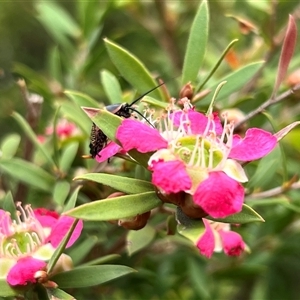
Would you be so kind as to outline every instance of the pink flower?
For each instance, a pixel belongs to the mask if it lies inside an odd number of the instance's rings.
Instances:
[[[6,278],[7,282],[12,286],[25,285],[29,283],[35,283],[38,272],[46,270],[47,263],[58,246],[70,228],[74,220],[72,217],[60,217],[56,212],[52,212],[45,209],[38,209],[33,211],[29,205],[24,208],[18,203],[17,220],[12,220],[9,213],[0,209],[0,240],[1,244],[0,253],[0,266],[1,264],[0,278]],[[79,221],[66,247],[71,246],[79,236],[83,226],[82,221]]]
[[[56,133],[59,138],[63,140],[64,139],[71,137],[77,134],[78,133],[78,129],[75,124],[70,122],[65,119],[61,119],[58,123],[56,127]],[[53,126],[48,126],[46,129],[45,134],[48,135],[52,135],[53,133]]]
[[[116,135],[125,151],[136,149],[141,153],[154,152],[148,162],[149,168],[152,172],[152,183],[158,187],[165,194],[177,193],[181,191],[192,195],[194,203],[199,206],[209,215],[216,218],[221,218],[241,211],[244,198],[244,187],[240,184],[248,179],[239,161],[249,161],[261,158],[273,150],[277,143],[277,138],[270,133],[258,128],[249,129],[244,138],[233,135],[234,123],[227,124],[226,115],[224,126],[222,126],[219,118],[212,112],[206,115],[197,112],[192,108],[188,99],[180,99],[185,107],[180,111],[173,103],[168,110],[167,114],[163,114],[154,128],[145,123],[132,119],[124,119],[118,129]]]
[[[197,246],[201,254],[209,258],[212,256],[213,252],[219,252],[223,249],[226,255],[231,256],[239,256],[245,249],[245,244],[241,236],[237,233],[230,230],[230,225],[225,223],[215,222],[206,219],[202,219],[205,226],[205,231],[196,243]]]

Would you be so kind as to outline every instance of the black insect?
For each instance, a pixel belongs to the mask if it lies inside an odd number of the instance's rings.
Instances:
[[[144,116],[138,111],[132,107],[132,106],[140,100],[145,96],[150,93],[164,84],[164,82],[146,92],[129,104],[128,103],[118,104],[114,104],[106,106],[106,108],[108,111],[117,115],[124,118],[130,118],[132,114],[133,111],[140,115],[140,116],[144,118]],[[102,149],[106,146],[108,141],[108,137],[104,134],[102,130],[99,128],[93,123],[91,130],[90,141],[89,147],[92,158],[95,158]],[[148,121],[147,118],[146,121]]]

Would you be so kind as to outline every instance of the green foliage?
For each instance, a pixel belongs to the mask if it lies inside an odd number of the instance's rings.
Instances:
[[[194,244],[205,230],[201,218],[186,224],[177,224],[175,217],[176,205],[162,203],[163,196],[151,182],[148,161],[151,153],[142,154],[135,150],[129,151],[130,157],[119,154],[108,162],[98,163],[94,160],[85,158],[89,153],[89,140],[92,121],[96,124],[110,140],[120,145],[115,132],[123,119],[107,111],[104,106],[129,102],[158,85],[158,78],[166,83],[142,99],[137,110],[143,113],[143,103],[156,110],[166,109],[170,97],[178,98],[183,85],[191,80],[193,93],[190,101],[206,112],[219,83],[226,81],[217,95],[214,107],[217,111],[230,108],[239,109],[246,115],[263,104],[275,123],[278,129],[300,119],[298,106],[299,92],[289,93],[289,88],[300,81],[290,75],[300,63],[299,51],[291,55],[296,41],[296,24],[287,15],[296,15],[298,3],[289,1],[268,2],[256,1],[114,1],[38,1],[20,2],[17,9],[13,2],[3,2],[0,13],[0,108],[2,133],[0,139],[0,206],[15,217],[15,201],[59,211],[66,215],[84,219],[84,230],[79,240],[67,252],[72,258],[75,266],[73,270],[50,276],[50,280],[58,284],[58,288],[38,286],[26,295],[39,295],[41,299],[126,299],[288,299],[297,299],[299,289],[297,279],[300,275],[299,186],[299,128],[294,129],[272,153],[256,162],[246,163],[245,169],[250,182],[243,184],[246,188],[246,199],[241,212],[222,219],[207,218],[214,221],[242,225],[232,229],[242,235],[250,251],[238,259],[216,254],[209,260],[201,256]],[[143,230],[128,231],[106,221],[132,218],[151,210],[151,216]],[[243,134],[248,127],[259,127],[271,131],[267,120],[256,114],[239,128]],[[1,278],[0,297],[14,297],[25,292],[13,289]],[[48,266],[50,271],[65,248],[67,237],[52,257]],[[36,110],[32,94],[38,94],[43,99],[40,110]],[[75,129],[61,129],[61,121],[71,122]],[[26,85],[16,84],[17,78],[24,78]],[[115,265],[99,265],[113,260],[117,261]],[[283,33],[289,23],[285,43]],[[126,193],[119,197],[115,192]],[[273,94],[274,82],[277,96]]]

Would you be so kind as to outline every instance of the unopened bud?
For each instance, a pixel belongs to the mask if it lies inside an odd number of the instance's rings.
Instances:
[[[185,98],[185,97],[189,99],[192,99],[193,95],[193,88],[190,82],[188,82],[188,83],[184,85],[180,91],[179,97],[181,98]]]
[[[132,218],[122,219],[118,221],[119,226],[121,226],[127,229],[132,230],[138,230],[142,229],[146,225],[151,213],[150,211],[147,212],[136,216]]]

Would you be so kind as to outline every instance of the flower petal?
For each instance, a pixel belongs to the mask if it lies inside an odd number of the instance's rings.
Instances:
[[[95,158],[97,162],[101,163],[107,160],[122,150],[122,148],[117,144],[113,142],[111,142],[97,154]]]
[[[243,252],[245,248],[245,244],[242,238],[238,233],[231,231],[225,231],[222,230],[218,231],[221,237],[225,254],[229,255],[230,256],[238,256]]]
[[[34,209],[34,214],[36,218],[40,223],[42,226],[43,227],[48,227],[52,228],[59,218],[59,214],[55,211],[51,211],[44,208],[36,208],[38,209]]]
[[[31,282],[35,284],[36,280],[34,276],[37,271],[43,270],[46,266],[46,262],[28,256],[20,259],[18,261],[10,270],[7,277],[7,281],[10,285],[14,286],[19,285],[26,285]]]
[[[255,160],[261,158],[271,152],[275,147],[277,143],[277,139],[271,133],[258,128],[252,128],[246,131],[244,139],[238,139],[235,135],[233,146],[230,152],[229,157],[235,159],[245,161],[250,161]]]
[[[214,251],[215,245],[215,240],[212,228],[211,229],[210,225],[208,221],[204,219],[202,219],[205,226],[205,231],[204,233],[198,241],[197,244],[198,249],[199,249],[201,254],[209,258],[211,257]]]
[[[144,153],[151,152],[160,149],[167,148],[167,141],[163,139],[158,130],[151,127],[136,120],[130,119],[124,119],[119,127],[118,127],[116,135],[117,139],[121,142],[123,149],[127,152],[132,149],[137,149],[139,152]]]
[[[177,193],[181,191],[189,190],[192,184],[191,180],[186,172],[184,164],[178,160],[174,160],[170,161],[153,161],[152,163],[151,170],[153,171],[152,178],[152,183],[157,186],[163,189],[167,193]]]
[[[241,211],[244,198],[244,189],[242,185],[238,182],[229,177],[223,172],[210,172],[208,178],[200,183],[195,193],[193,198],[195,203],[198,205],[211,216],[215,218],[222,218],[227,216]]]
[[[66,216],[62,216],[54,226],[48,238],[47,239],[48,242],[51,242],[52,246],[56,248],[60,243],[62,240],[66,235],[73,223],[75,219],[71,217]],[[67,244],[67,248],[73,245],[80,235],[83,227],[83,222],[80,220],[77,224]]]

